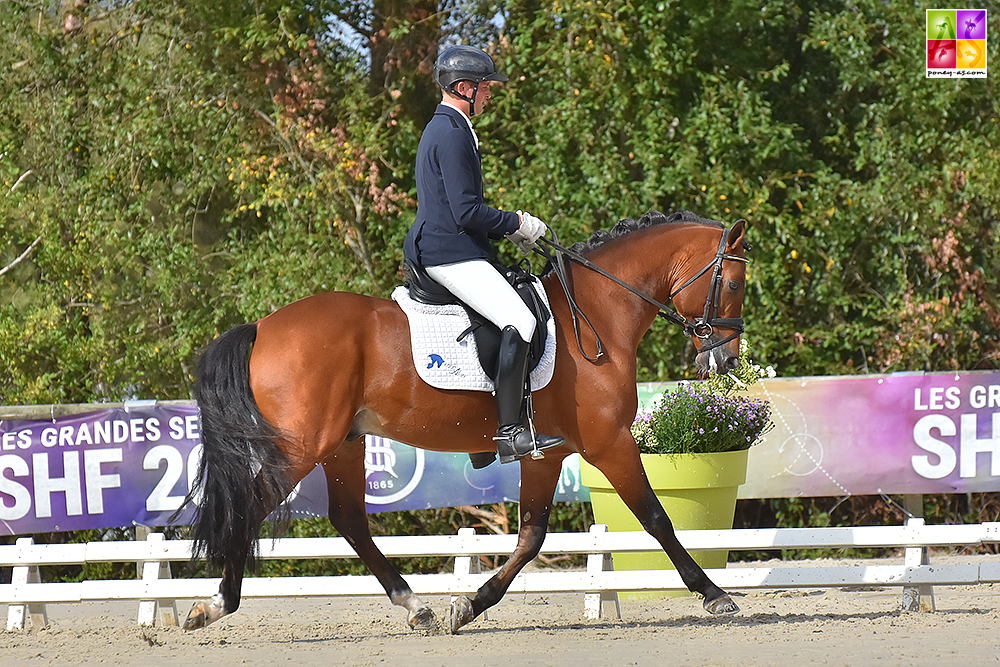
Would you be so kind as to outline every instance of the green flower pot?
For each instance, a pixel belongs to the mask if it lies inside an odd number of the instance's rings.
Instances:
[[[641,455],[642,463],[653,489],[676,530],[731,529],[733,525],[738,486],[746,481],[748,450],[705,454]],[[638,520],[619,497],[605,476],[596,468],[581,459],[581,482],[589,487],[596,523],[608,525],[611,532],[644,530]],[[638,553],[613,553],[614,570],[675,569],[664,551]],[[691,556],[704,569],[725,568],[729,551],[692,551]],[[644,591],[623,593],[622,598],[641,599],[686,595],[687,591]]]

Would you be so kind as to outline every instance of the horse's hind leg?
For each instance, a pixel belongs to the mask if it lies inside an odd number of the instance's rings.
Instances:
[[[239,531],[232,533],[222,563],[222,578],[218,592],[210,598],[195,602],[184,621],[183,629],[188,630],[200,629],[227,615],[234,613],[240,607],[242,583],[250,554],[261,525],[266,518],[267,511],[261,506],[245,508],[245,523],[241,524]]]
[[[364,440],[344,443],[323,465],[329,494],[329,516],[331,523],[350,544],[364,563],[384,588],[391,602],[395,605],[404,607],[408,613],[408,622],[411,628],[430,634],[439,632],[439,626],[433,611],[416,596],[399,573],[377,547],[372,540],[364,503]]]
[[[640,522],[644,529],[654,537],[661,545],[689,590],[704,596],[703,606],[709,613],[717,615],[738,613],[739,608],[726,592],[713,583],[706,574],[679,542],[674,531],[671,520],[657,498],[644,473],[637,453],[633,456],[609,457],[590,462],[601,470],[614,487],[616,491]],[[610,447],[605,451],[625,451],[625,445]]]
[[[183,630],[194,630],[202,628],[219,619],[234,612],[239,608],[241,600],[241,590],[246,561],[250,550],[244,550],[239,553],[235,553],[228,558],[223,567],[222,581],[218,592],[210,598],[198,601],[194,603],[185,620],[183,626]]]
[[[524,567],[537,556],[545,537],[555,491],[562,466],[562,458],[551,455],[541,461],[521,461],[520,522],[517,545],[505,565],[479,589],[473,599],[460,595],[452,601],[450,630],[453,634],[476,618],[485,610],[497,604],[504,596],[513,580]]]

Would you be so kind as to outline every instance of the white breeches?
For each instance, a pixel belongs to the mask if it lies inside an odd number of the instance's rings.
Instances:
[[[424,267],[428,275],[469,306],[481,314],[502,330],[507,326],[514,326],[525,342],[530,342],[536,326],[535,318],[516,292],[505,279],[489,262],[480,259],[446,265]]]

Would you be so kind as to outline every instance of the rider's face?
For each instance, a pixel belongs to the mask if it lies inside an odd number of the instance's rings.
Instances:
[[[479,82],[475,98],[475,114],[481,114],[486,107],[492,95],[494,85],[500,85],[501,82]],[[470,82],[463,82],[459,83],[459,91],[468,97],[471,97],[473,92],[477,87]]]

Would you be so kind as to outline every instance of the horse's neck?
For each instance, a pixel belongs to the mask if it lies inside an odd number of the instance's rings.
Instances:
[[[660,226],[634,232],[620,239],[608,242],[588,255],[589,260],[615,277],[661,303],[666,303],[679,278],[697,271],[691,268],[702,257],[691,258],[691,232],[701,226],[676,224]],[[600,274],[575,263],[572,267],[573,298],[607,344],[609,336],[618,339],[621,345],[635,346],[652,324],[658,311],[657,307]],[[549,282],[550,288],[562,291],[554,280]]]
[[[708,258],[707,250],[714,252],[718,239],[718,233],[702,225],[688,224],[664,224],[637,231],[603,246],[594,252],[590,258],[594,263],[620,279],[662,303],[666,302],[672,291],[678,287],[682,278],[694,274]]]

